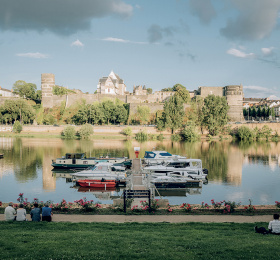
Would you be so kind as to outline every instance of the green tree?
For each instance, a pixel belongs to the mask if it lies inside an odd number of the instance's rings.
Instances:
[[[68,126],[64,128],[61,135],[65,138],[68,139],[74,139],[76,134],[76,131],[74,126]]]
[[[257,111],[257,117],[261,118],[259,117],[261,117],[261,113],[262,111],[260,106],[258,106]]]
[[[172,135],[174,132],[174,131],[182,127],[184,114],[183,101],[180,96],[175,95],[173,96],[171,96],[169,100],[165,102],[164,107],[164,119],[165,127],[167,127],[171,129]]]
[[[128,137],[132,136],[132,128],[131,127],[127,127],[123,129],[122,134]]]
[[[196,141],[200,136],[197,130],[195,125],[193,124],[195,123],[192,123],[185,127],[185,128],[182,133],[183,139],[189,141]]]
[[[176,84],[173,88],[174,89],[175,87],[175,95],[177,95],[181,97],[184,103],[190,103],[191,100],[189,92],[185,87],[180,84]]]
[[[0,107],[0,111],[2,115],[2,117],[5,121],[7,123],[12,123],[17,120],[21,122],[22,123],[32,123],[35,118],[35,112],[31,105],[25,100],[23,99],[19,99],[17,100],[5,100],[5,104]]]
[[[140,124],[144,124],[148,122],[149,121],[150,113],[150,109],[149,107],[145,105],[143,106],[139,105],[138,107],[137,105],[137,111],[136,116],[138,119],[140,123]]]
[[[22,130],[22,126],[19,121],[15,121],[13,127],[13,132],[18,133],[20,133]]]
[[[220,132],[228,122],[228,118],[227,114],[229,107],[227,103],[225,98],[213,95],[208,95],[204,100],[204,105],[202,109],[203,115],[203,125],[207,128],[210,135],[214,135],[214,136],[220,133]]]
[[[255,106],[253,106],[252,111],[250,114],[253,118],[255,118],[257,114],[257,111]]]
[[[23,97],[27,99],[35,99],[36,95],[35,97],[36,90],[37,88],[35,84],[31,83],[26,83],[26,82],[22,80],[19,80],[15,82],[13,86],[14,93],[20,95],[18,96]]]
[[[153,91],[152,88],[147,88],[147,94],[152,94]]]
[[[115,122],[118,124],[122,123],[125,124],[128,118],[128,116],[127,111],[123,105],[117,105],[115,111]]]
[[[88,124],[83,124],[85,125],[82,125],[79,131],[79,135],[81,139],[90,139],[90,138],[93,133],[93,129],[92,125]]]

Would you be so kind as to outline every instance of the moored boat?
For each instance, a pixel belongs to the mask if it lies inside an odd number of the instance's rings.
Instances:
[[[116,186],[116,182],[112,180],[107,180],[109,181],[103,180],[100,181],[96,180],[85,179],[83,180],[77,180],[77,182],[80,186],[84,187],[101,188],[111,188]]]
[[[52,166],[56,169],[74,169],[72,168],[79,169],[84,169],[94,165],[99,162],[121,163],[122,163],[128,160],[128,158],[126,157],[109,157],[111,156],[91,157],[87,158],[85,153],[67,153],[63,156],[54,160],[52,160]],[[128,161],[125,165],[129,165]]]
[[[186,159],[186,157],[178,155],[174,155],[166,151],[158,151],[154,150],[152,151],[145,151],[144,160],[144,162],[148,165],[155,165],[167,162],[168,161],[175,159]]]

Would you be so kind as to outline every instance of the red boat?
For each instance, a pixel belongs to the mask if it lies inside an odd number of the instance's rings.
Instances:
[[[85,187],[104,188],[111,188],[116,186],[116,181],[114,180],[78,180],[77,182],[80,186]]]

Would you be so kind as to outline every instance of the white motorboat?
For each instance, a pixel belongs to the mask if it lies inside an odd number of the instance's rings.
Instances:
[[[199,159],[181,159],[177,160],[173,160],[165,164],[148,166],[144,167],[143,170],[150,173],[154,176],[169,176],[170,174],[184,177],[188,177],[194,179],[206,179],[208,173],[207,169],[203,169],[202,166],[202,161]]]
[[[85,170],[81,171],[71,174],[74,180],[91,179],[99,180],[103,179],[108,180],[116,180],[121,182],[125,181],[126,177],[126,172],[124,171],[125,167],[121,167],[117,170],[113,163],[101,162]]]
[[[153,150],[155,151],[145,151],[144,160],[145,163],[149,165],[161,164],[162,163],[175,159],[186,159],[186,157],[178,155],[173,155],[170,153],[166,151],[159,151]]]
[[[163,189],[185,188],[190,187],[201,187],[202,185],[202,180],[193,180],[192,178],[169,174],[169,176],[158,176],[151,179],[153,180],[150,181],[156,188]]]

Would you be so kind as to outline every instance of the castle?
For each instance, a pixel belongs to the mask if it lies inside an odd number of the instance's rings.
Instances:
[[[133,93],[129,93],[126,89],[124,82],[119,76],[112,71],[108,77],[102,77],[98,82],[96,94],[86,94],[80,91],[62,96],[53,95],[52,89],[55,84],[55,75],[50,73],[43,73],[41,76],[42,104],[44,108],[51,108],[55,106],[59,106],[61,102],[65,102],[67,108],[79,100],[84,100],[89,104],[97,101],[101,103],[104,98],[114,99],[117,98],[125,103],[130,104],[130,113],[135,113],[139,104],[143,103],[150,107],[151,114],[159,110],[163,110],[163,102],[169,99],[174,93],[170,91],[156,91],[152,94],[148,94],[146,88],[141,86],[134,86]],[[191,92],[191,98],[195,95],[199,95],[204,98],[210,94],[226,97],[227,102],[230,108],[229,109],[228,114],[231,121],[239,121],[244,120],[243,115],[243,85],[230,85],[223,87],[199,87],[198,91]]]

